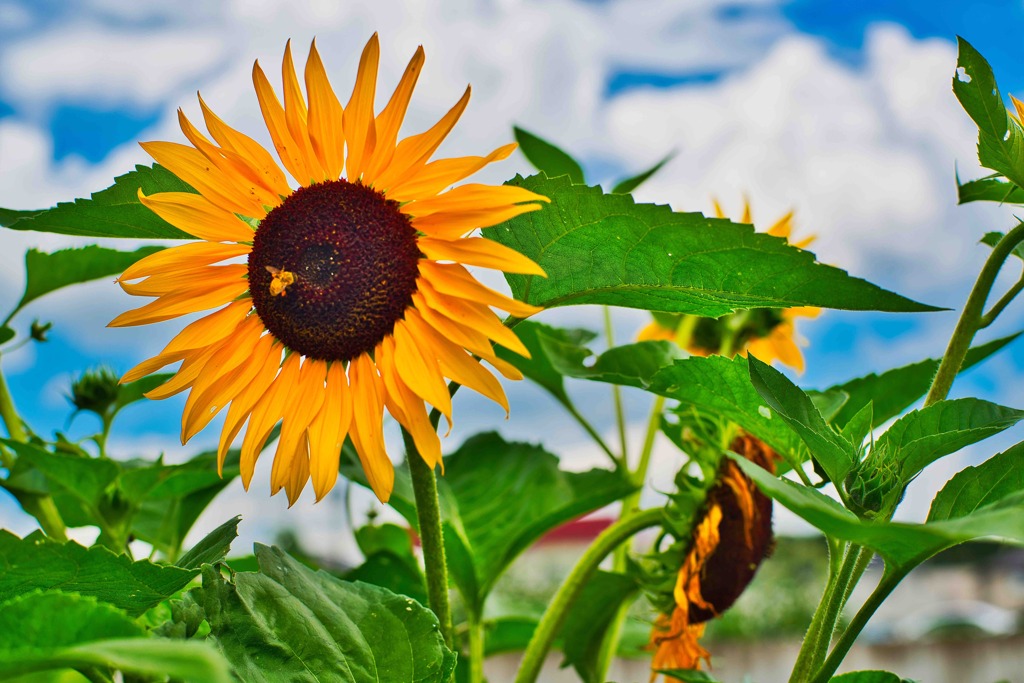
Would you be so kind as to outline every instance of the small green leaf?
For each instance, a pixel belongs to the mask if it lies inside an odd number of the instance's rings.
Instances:
[[[755,389],[768,404],[803,440],[813,457],[833,482],[842,482],[856,463],[857,451],[827,424],[807,394],[791,382],[780,372],[751,356],[749,360],[750,379]]]
[[[595,334],[587,330],[558,328],[531,321],[523,321],[516,325],[514,331],[529,351],[530,359],[501,347],[495,347],[499,357],[511,363],[527,377],[549,392],[563,405],[570,406],[572,402],[565,389],[562,373],[552,365],[547,348],[558,349],[561,353],[578,357],[581,364],[591,353],[582,346],[595,338]]]
[[[987,177],[961,184],[957,182],[958,196],[958,204],[964,204],[976,201],[989,201],[1004,204],[1024,204],[1024,190],[1015,185],[997,177]]]
[[[911,412],[894,423],[875,443],[876,455],[883,461],[897,459],[901,464],[903,481],[908,483],[922,470],[937,459],[1005,430],[1024,418],[1024,412],[974,398],[938,401],[927,407]]]
[[[739,309],[811,306],[857,310],[928,311],[937,309],[908,299],[851,276],[844,271],[816,262],[813,254],[789,245],[785,239],[755,232],[753,227],[691,213],[675,213],[667,206],[635,203],[630,195],[603,194],[599,188],[574,185],[566,178],[531,177],[509,181],[552,199],[543,211],[532,212],[483,231],[485,236],[516,250],[538,263],[549,276],[511,275],[505,276],[516,299],[549,308],[568,305],[599,304],[718,317]]]
[[[521,151],[535,168],[544,173],[549,177],[568,175],[571,182],[577,184],[584,184],[584,175],[581,165],[567,153],[553,144],[533,134],[518,127],[514,127],[514,135]]]
[[[910,679],[905,679],[893,673],[879,670],[870,670],[868,671],[861,671],[851,672],[832,677],[829,683],[916,683]]]
[[[195,192],[192,188],[165,169],[156,165],[152,167],[137,165],[136,170],[116,178],[111,187],[93,194],[90,199],[78,199],[73,202],[60,203],[53,208],[27,212],[0,209],[0,225],[17,230],[28,230],[82,236],[151,239],[194,239],[193,237],[169,224],[140,203],[137,193],[140,187],[146,195],[163,192]]]
[[[645,171],[633,176],[619,181],[613,188],[611,192],[614,194],[630,194],[643,183],[659,171],[670,161],[676,156],[676,152],[671,152],[650,168]]]
[[[648,387],[659,372],[685,355],[676,343],[665,341],[645,341],[614,347],[599,355],[591,365],[584,366],[581,359],[567,354],[552,345],[545,345],[545,349],[557,370],[567,376],[629,386]]]
[[[485,656],[490,656],[507,652],[519,652],[525,650],[535,631],[539,621],[533,617],[504,616],[485,622]]]
[[[147,637],[147,633],[123,611],[91,597],[57,591],[45,592],[35,591],[0,604],[0,631],[5,635],[0,641],[0,677],[5,679],[25,673],[59,669],[109,668],[128,673],[171,678],[189,683],[230,683],[232,679],[226,662],[208,644]]]
[[[686,683],[720,683],[720,681],[709,673],[704,671],[677,669],[660,669],[655,672],[663,674],[669,678]]]
[[[176,561],[174,565],[188,569],[200,569],[203,564],[212,564],[220,561],[226,557],[232,542],[238,535],[237,527],[241,520],[241,516],[236,516],[219,526],[208,534],[198,543]]]
[[[386,524],[378,525],[371,524],[358,528],[355,532],[355,539],[360,550],[365,557],[377,552],[388,551],[400,555],[412,555],[412,540],[408,529],[395,524]]]
[[[231,583],[210,565],[203,568],[203,605],[215,642],[233,666],[235,675],[248,683],[311,683],[328,680],[343,683],[406,681],[413,683],[448,683],[455,667],[456,655],[445,646],[435,615],[413,600],[367,583],[342,581],[322,571],[314,572],[278,549],[256,545],[260,573],[236,573]]]
[[[824,391],[841,390],[850,397],[832,421],[837,427],[843,427],[870,402],[874,403],[872,429],[900,414],[927,392],[940,363],[940,359],[930,359],[877,374],[872,374],[837,385]],[[1021,332],[985,343],[970,349],[961,368],[961,372],[986,359],[1017,339]]]
[[[1009,115],[989,63],[964,38],[958,37],[958,52],[957,71],[953,78],[953,90],[960,103],[979,128],[978,150],[980,163],[985,167],[998,172],[1017,185],[1024,186],[1024,133],[1018,123]]]
[[[763,492],[829,536],[852,542],[874,550],[884,557],[891,570],[898,571],[908,570],[941,551],[960,543],[986,537],[994,537],[1013,544],[1024,545],[1024,498],[1013,495],[977,509],[974,513],[955,519],[930,521],[924,524],[912,524],[878,521],[864,521],[818,490],[773,475],[741,457],[729,455]]]
[[[569,611],[561,631],[563,642],[562,648],[564,655],[563,666],[572,665],[584,683],[605,683],[597,666],[601,648],[609,627],[624,603],[631,602],[639,593],[640,587],[635,579],[625,574],[598,571],[587,583]]]
[[[130,383],[120,385],[115,405],[115,413],[127,406],[133,403],[143,400],[146,393],[160,386],[169,380],[174,375],[171,373],[157,373],[159,374],[149,375]]]
[[[12,339],[16,336],[16,331],[5,325],[0,327],[0,344],[6,343],[8,341]]]
[[[980,241],[981,243],[993,248],[1005,237],[1005,233],[994,231],[985,234]],[[1018,258],[1024,259],[1024,245],[1018,243],[1013,249],[1011,253]]]
[[[157,565],[146,560],[134,562],[125,555],[117,555],[101,546],[86,548],[73,542],[59,543],[48,539],[37,531],[22,539],[0,529],[0,601],[37,589],[59,589],[94,597],[124,610],[132,616],[137,616],[179,591],[198,575],[198,571],[165,565]]]
[[[32,301],[48,293],[70,285],[117,275],[142,258],[162,250],[164,247],[144,247],[132,252],[124,252],[92,245],[83,247],[66,249],[50,253],[41,252],[31,248],[26,254],[26,290],[14,311],[18,311]]]
[[[967,467],[951,478],[933,500],[927,521],[939,521],[965,517],[984,507],[1024,491],[1024,443],[1020,443],[977,466]]]

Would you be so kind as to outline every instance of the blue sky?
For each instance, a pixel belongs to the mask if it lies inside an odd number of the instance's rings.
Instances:
[[[639,199],[705,211],[713,194],[736,212],[745,193],[753,199],[756,223],[767,222],[794,206],[802,234],[819,234],[820,258],[918,299],[950,307],[960,306],[985,252],[972,244],[987,229],[1006,229],[1011,215],[994,207],[954,207],[953,166],[974,177],[973,131],[949,92],[957,33],[971,40],[992,62],[1005,93],[1024,90],[1024,77],[1010,36],[1024,35],[1024,4],[1004,2],[728,2],[681,8],[689,3],[652,2],[643,17],[623,2],[462,2],[457,12],[432,2],[405,17],[390,3],[291,3],[269,0],[245,12],[199,3],[145,7],[109,0],[78,3],[0,1],[0,206],[35,208],[98,190],[145,157],[134,143],[141,139],[180,139],[173,120],[178,105],[194,114],[196,88],[248,133],[260,130],[247,73],[255,57],[273,67],[288,36],[303,46],[315,34],[342,92],[363,40],[375,29],[381,29],[385,76],[392,79],[413,45],[424,42],[428,55],[423,88],[413,102],[415,127],[437,117],[467,80],[474,82],[474,99],[451,153],[501,145],[515,122],[563,144],[584,160],[591,177],[604,181],[644,167],[674,148],[680,156],[637,195]],[[122,371],[160,348],[174,327],[128,333],[103,329],[105,322],[132,303],[106,282],[45,298],[17,319],[23,330],[35,315],[57,322],[49,343],[4,359],[10,383],[24,415],[41,431],[64,428],[69,411],[62,395],[74,373],[102,362]],[[803,385],[815,387],[939,354],[956,317],[947,313],[913,316],[832,312],[800,328],[810,342]],[[583,464],[598,461],[575,428],[564,429],[550,401],[530,386],[512,386],[513,419],[465,398],[456,443],[477,429],[498,428],[512,436],[552,433],[550,446]],[[182,456],[214,441],[209,429],[187,450],[175,444],[181,400],[131,407],[122,417],[114,447]],[[1014,406],[1024,403],[1014,390],[1024,369],[1023,342],[957,387]],[[53,248],[75,242],[46,236],[5,234],[4,304],[17,299],[20,253],[30,244]],[[553,324],[599,326],[594,310],[582,309],[544,315]],[[639,312],[616,312],[618,337],[626,340],[645,322]],[[9,501],[0,499],[0,526],[27,529]],[[245,498],[236,491],[222,503],[261,510],[262,488]],[[1020,329],[1023,316],[1015,307],[987,337]],[[583,403],[597,424],[611,428],[607,401]],[[630,418],[637,430],[645,419],[646,399],[632,393]],[[487,178],[498,182],[528,167],[517,157]],[[274,507],[259,528],[291,523]],[[82,415],[69,428],[80,437],[96,427]],[[991,451],[994,445],[950,461],[957,467]],[[576,387],[583,400],[600,393]]]

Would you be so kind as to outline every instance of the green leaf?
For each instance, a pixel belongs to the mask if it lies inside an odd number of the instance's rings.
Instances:
[[[514,127],[514,134],[520,149],[533,166],[544,173],[549,177],[568,175],[570,182],[577,184],[584,184],[584,175],[581,165],[567,153],[553,144],[533,134],[518,127]]]
[[[346,581],[359,581],[382,587],[396,594],[409,597],[422,604],[427,604],[428,597],[424,575],[417,562],[411,554],[399,554],[389,550],[378,550],[366,556],[364,563],[342,576]]]
[[[961,184],[957,182],[958,196],[958,203],[963,204],[976,201],[989,201],[1004,204],[1024,204],[1024,190],[1015,185],[997,177],[987,177]]]
[[[720,681],[709,673],[704,671],[677,669],[660,669],[655,672],[663,674],[669,678],[687,683],[720,683]]]
[[[774,411],[797,433],[807,446],[812,456],[833,482],[842,482],[856,463],[857,451],[848,441],[834,431],[825,421],[807,394],[791,382],[780,372],[751,356],[749,360],[750,379],[755,389]]]
[[[976,466],[967,467],[950,479],[934,499],[928,517],[928,521],[939,521],[965,517],[984,507],[1024,491],[1024,443],[1020,443]]]
[[[174,566],[152,564],[147,560],[134,562],[125,555],[117,555],[102,546],[87,548],[73,542],[60,543],[48,539],[37,531],[22,539],[4,530],[0,530],[0,601],[37,589],[59,589],[91,596],[124,610],[136,617],[184,588],[199,572]]]
[[[940,458],[1009,428],[1024,418],[1024,412],[974,398],[940,401],[919,410],[911,412],[894,423],[875,443],[876,454],[883,462],[897,459],[901,464],[903,481],[908,482],[931,463]]]
[[[614,194],[628,194],[632,192],[643,183],[659,171],[670,161],[676,156],[676,152],[671,152],[650,168],[639,174],[620,180],[613,188],[611,192]]]
[[[869,670],[867,671],[861,671],[851,672],[832,677],[829,683],[916,683],[909,679],[905,679],[893,673],[879,670]]]
[[[985,167],[998,172],[1017,185],[1024,187],[1024,132],[1016,121],[1009,115],[989,63],[964,38],[958,37],[958,52],[957,71],[953,78],[953,90],[958,100],[979,128],[978,150],[980,163]]]
[[[96,515],[105,491],[117,478],[121,471],[120,466],[115,461],[105,458],[84,457],[65,453],[52,453],[36,446],[7,439],[0,439],[0,441],[15,452],[19,461],[27,463],[45,476],[47,481],[83,504]]]
[[[229,551],[233,540],[238,536],[237,527],[242,517],[236,516],[219,526],[208,534],[198,543],[176,561],[174,565],[187,569],[200,569],[203,564],[212,564],[223,560]]]
[[[640,588],[636,580],[626,574],[598,571],[588,582],[570,609],[561,631],[563,640],[564,666],[571,664],[585,683],[604,683],[597,665],[602,645],[609,628],[623,604],[630,602],[638,595]]]
[[[557,348],[552,345],[546,345],[545,349],[557,370],[567,376],[629,386],[648,387],[660,371],[685,355],[676,343],[665,341],[644,341],[611,348],[597,357],[591,365],[584,366],[582,358],[564,353],[564,349]]]
[[[226,662],[206,643],[177,641],[146,637],[146,632],[124,612],[91,597],[57,591],[47,592],[36,591],[0,604],[0,631],[5,635],[0,641],[0,679],[35,671],[71,668],[108,667],[128,673],[166,677],[191,683],[230,683],[232,679]]]
[[[924,524],[912,524],[878,521],[864,521],[818,490],[776,477],[742,457],[729,455],[763,492],[829,536],[852,542],[874,550],[883,556],[892,571],[906,571],[939,552],[960,543],[986,537],[994,537],[1013,544],[1024,545],[1024,500],[1019,496],[1012,496],[978,509],[972,514],[956,519],[930,521]]]
[[[520,652],[526,649],[536,629],[538,622],[537,618],[517,616],[505,616],[485,622],[485,656],[489,657],[493,655],[508,652]]]
[[[91,199],[77,199],[73,202],[59,203],[54,208],[23,212],[0,209],[0,225],[17,230],[29,230],[82,236],[151,239],[194,239],[193,237],[166,222],[140,203],[137,193],[140,187],[146,195],[162,192],[194,192],[194,190],[167,170],[157,165],[150,167],[137,165],[136,170],[115,178],[114,185],[91,195]]]
[[[506,275],[515,298],[546,307],[586,304],[601,304],[718,317],[740,309],[809,306],[858,310],[925,311],[938,309],[906,299],[832,267],[817,263],[812,253],[790,246],[785,239],[755,232],[752,227],[694,213],[675,213],[667,206],[635,203],[630,195],[603,194],[599,188],[574,185],[565,177],[550,179],[541,175],[509,181],[552,199],[543,211],[528,213],[483,231],[485,236],[510,247],[536,261],[549,276]]]
[[[496,350],[498,357],[512,364],[526,376],[550,393],[563,405],[571,406],[572,402],[565,389],[562,372],[555,368],[549,356],[548,348],[556,349],[562,354],[578,357],[580,364],[591,353],[582,346],[596,337],[595,333],[586,330],[558,328],[531,321],[523,321],[515,326],[514,331],[530,352],[530,359],[497,345]]]
[[[0,344],[6,343],[8,341],[12,339],[16,336],[16,332],[12,329],[6,325],[4,326],[0,326]]]
[[[841,390],[850,397],[831,422],[838,427],[843,427],[870,402],[874,403],[872,428],[879,426],[904,411],[927,392],[940,363],[940,359],[930,359],[877,374],[872,374],[837,385],[824,391]],[[961,368],[961,372],[986,359],[1017,339],[1021,333],[994,340],[970,349]]]
[[[152,375],[148,375],[136,381],[125,384],[119,385],[118,393],[115,405],[115,413],[127,406],[133,403],[143,400],[146,393],[160,386],[173,377],[173,373],[159,373]]]
[[[46,294],[67,286],[119,274],[137,261],[144,257],[162,250],[164,247],[144,247],[132,252],[124,252],[92,245],[83,247],[66,249],[50,253],[41,252],[31,248],[26,254],[26,286],[24,294],[14,310],[16,312],[32,301]]]
[[[294,683],[328,681],[359,683],[400,681],[448,683],[454,669],[457,656],[444,645],[436,616],[413,600],[365,583],[342,581],[322,571],[314,572],[278,549],[256,545],[261,573],[236,573],[231,584],[211,566],[203,567],[203,605],[215,642],[233,666],[236,676],[248,683]]]
[[[994,231],[985,234],[980,241],[981,243],[993,248],[1005,237],[1005,233]],[[1024,259],[1024,245],[1018,244],[1012,249],[1011,253],[1018,258]]]
[[[355,539],[360,550],[366,557],[376,552],[387,551],[400,555],[407,555],[412,556],[412,539],[407,528],[394,524],[386,524],[378,525],[371,524],[358,528],[355,532]]]

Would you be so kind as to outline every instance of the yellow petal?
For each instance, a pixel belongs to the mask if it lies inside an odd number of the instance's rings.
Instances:
[[[219,345],[214,345],[208,348],[186,356],[178,370],[172,378],[158,387],[145,393],[146,397],[152,400],[160,400],[174,395],[189,388],[193,383],[217,349]]]
[[[268,151],[261,145],[248,136],[230,127],[211,110],[200,95],[199,100],[207,127],[212,137],[225,149],[230,150],[248,161],[249,165],[256,170],[265,185],[270,188],[280,197],[289,195],[291,191],[285,176]]]
[[[199,194],[179,192],[160,193],[148,196],[143,195],[141,188],[138,195],[141,203],[169,223],[198,238],[212,242],[252,242],[254,235],[253,228],[234,214],[215,205]]]
[[[251,482],[257,460],[272,430],[287,409],[288,400],[293,393],[299,374],[300,355],[293,353],[287,357],[281,367],[281,372],[255,405],[249,418],[249,422],[243,441],[240,458],[240,470],[243,486],[247,490]]]
[[[413,294],[413,301],[416,309],[425,322],[445,338],[466,349],[496,366],[500,363],[505,363],[496,358],[490,339],[478,330],[470,326],[464,325],[436,310],[430,305],[420,292]],[[512,379],[522,379],[522,375],[517,371],[513,371],[514,377],[499,368],[503,375]]]
[[[287,473],[287,480],[284,485],[289,504],[289,508],[296,503],[310,477],[310,459],[308,434],[303,432],[302,437],[290,460],[291,464]]]
[[[789,239],[792,229],[792,220],[794,215],[794,211],[789,211],[772,225],[766,232],[770,235]]]
[[[138,364],[123,375],[119,382],[121,384],[133,382],[162,368],[170,364],[183,360],[187,353],[181,352],[170,353],[164,352]]]
[[[502,325],[496,315],[488,307],[461,299],[440,294],[421,278],[417,287],[431,308],[445,316],[465,326],[479,331],[497,343],[525,357],[530,357],[529,352],[512,330]]]
[[[317,501],[321,500],[333,487],[338,476],[340,453],[349,429],[352,417],[352,403],[344,364],[334,361],[327,370],[325,399],[320,411],[309,427],[310,470]]]
[[[517,148],[517,144],[511,143],[495,150],[485,157],[473,156],[437,160],[429,163],[417,170],[400,183],[396,183],[387,191],[388,197],[400,202],[422,199],[433,196],[452,185],[475,173],[490,163],[505,159]]]
[[[189,270],[248,254],[251,249],[248,245],[224,244],[213,242],[195,242],[161,250],[141,259],[124,271],[119,280],[120,282],[183,270]]]
[[[433,197],[410,202],[402,206],[402,212],[415,217],[422,217],[437,213],[451,213],[472,212],[505,208],[511,205],[537,201],[550,202],[548,198],[520,187],[512,186],[494,186],[479,184],[465,184]]]
[[[328,179],[312,147],[307,126],[307,118],[308,112],[304,96],[301,90],[292,58],[290,40],[286,43],[286,47],[282,67],[282,74],[284,89],[285,120],[292,137],[296,142],[306,166],[312,174],[312,180],[321,181]]]
[[[408,107],[416,83],[421,72],[424,61],[424,54],[422,46],[418,46],[390,100],[375,122],[376,137],[373,154],[367,163],[363,175],[364,183],[371,185],[382,170],[384,170],[394,157],[397,137]]]
[[[438,293],[449,295],[502,309],[519,318],[524,318],[540,312],[543,308],[530,305],[508,297],[481,284],[461,264],[440,264],[423,260],[419,264],[421,276],[427,279]]]
[[[309,99],[308,126],[310,142],[327,179],[338,179],[344,167],[344,150],[343,109],[329,81],[314,40],[311,46],[305,69],[305,81]],[[314,474],[314,487],[317,478]]]
[[[509,273],[519,273],[547,277],[541,267],[524,255],[510,248],[488,239],[480,237],[474,237],[455,240],[444,240],[428,237],[418,239],[418,245],[422,253],[429,259],[439,261],[452,261],[464,264],[496,269]]]
[[[218,473],[221,473],[228,450],[258,401],[262,398],[272,385],[277,376],[280,368],[283,346],[274,344],[266,359],[261,364],[257,375],[232,401],[222,429],[218,450]]]
[[[324,385],[327,369],[326,361],[306,358],[302,364],[299,377],[284,413],[280,441],[274,460],[271,475],[271,493],[274,494],[288,483],[290,471],[295,464],[292,460],[299,452],[298,446],[305,438],[305,432],[322,407],[325,396]],[[304,467],[308,476],[308,455]]]
[[[195,295],[219,284],[225,284],[246,278],[248,274],[248,266],[244,264],[232,264],[220,266],[208,266],[150,276],[134,284],[119,280],[119,284],[126,293],[137,296],[154,296],[159,297],[167,295],[191,293]]]
[[[261,111],[276,150],[283,165],[301,186],[308,185],[317,174],[308,166],[300,143],[294,139],[288,126],[285,112],[265,74],[257,62],[253,66],[253,80]]]
[[[394,481],[394,468],[386,452],[383,435],[382,422],[384,403],[382,381],[370,357],[365,352],[350,362],[348,370],[353,404],[353,418],[350,428],[350,435],[371,487],[381,502],[387,502],[393,489]]]
[[[395,344],[395,363],[399,375],[404,383],[417,395],[441,411],[451,426],[452,420],[451,396],[437,363],[437,359],[428,348],[424,348],[420,340],[415,338],[410,332],[404,320],[399,320],[395,325],[393,333]]]
[[[199,348],[217,342],[233,333],[237,327],[246,317],[252,308],[251,299],[243,299],[232,303],[220,310],[203,317],[186,326],[167,345],[161,353],[171,353]]]
[[[752,222],[752,214],[750,202],[748,197],[744,196],[744,205],[743,212],[740,223],[751,224]]]
[[[544,207],[538,204],[522,204],[503,207],[499,209],[491,209],[476,211],[436,213],[422,218],[416,218],[412,220],[413,227],[429,236],[449,240],[457,239],[478,228],[490,227],[525,213],[539,210]]]
[[[375,187],[386,192],[390,188],[401,183],[415,174],[428,162],[430,157],[454,126],[467,106],[472,89],[468,86],[463,96],[449,112],[436,124],[426,132],[405,139],[397,146],[392,162],[375,182]]]
[[[204,294],[197,295],[190,291],[179,294],[166,295],[144,306],[121,314],[108,324],[108,327],[134,326],[158,322],[224,305],[238,298],[248,290],[248,280],[240,279],[229,283],[222,283]]]
[[[168,142],[147,142],[140,143],[144,150],[159,164],[167,168],[176,176],[190,185],[211,203],[228,212],[261,219],[266,213],[265,209],[236,187],[199,151],[189,146]]]
[[[713,197],[712,201],[714,212],[716,218],[726,218],[726,215],[721,205],[717,199]]]
[[[423,400],[418,396],[403,382],[395,365],[395,343],[393,337],[386,337],[378,346],[375,357],[385,388],[385,404],[392,415],[412,437],[416,449],[425,462],[432,467],[442,462],[440,443],[436,428],[430,422]]]
[[[346,162],[346,175],[349,182],[360,178],[364,164],[374,151],[376,134],[373,108],[374,104],[379,58],[379,38],[375,32],[366,45],[361,55],[353,91],[344,111],[343,117],[348,156]]]

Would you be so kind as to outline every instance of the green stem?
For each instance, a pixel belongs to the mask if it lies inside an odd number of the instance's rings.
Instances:
[[[835,647],[810,681],[810,683],[827,683],[836,671],[863,629],[878,608],[887,598],[905,576],[907,570],[900,570],[893,572],[886,571],[879,583],[843,633]]]
[[[616,414],[616,420],[619,436],[622,462],[628,464],[628,448],[625,419],[620,387],[616,384],[612,384],[612,390],[614,403]],[[612,348],[614,344],[613,328],[610,307],[603,307],[604,313],[604,324],[607,343],[608,348]]]
[[[991,316],[984,313],[984,307],[999,272],[1005,261],[1019,243],[1024,242],[1024,223],[1020,223],[997,243],[983,267],[968,298],[948,345],[924,403],[926,407],[946,398],[959,371],[977,331],[986,325],[991,323],[994,318],[1009,302],[1005,297],[1015,293],[1011,290],[990,312]]]
[[[484,629],[483,620],[477,615],[470,613],[468,627],[469,649],[469,683],[485,683],[483,666],[485,657],[484,640]]]
[[[620,466],[621,462],[620,458],[614,453],[585,417],[570,403],[565,403],[564,406],[569,413],[595,442],[609,457],[616,466]]]
[[[28,435],[17,411],[3,373],[0,370],[0,419],[2,419],[12,440],[22,442],[28,442]]]
[[[823,594],[816,608],[804,638],[789,679],[789,683],[803,683],[813,672],[813,662],[815,650],[818,646],[828,604],[832,602],[843,561],[833,560],[840,551],[841,546],[835,548],[829,540],[829,573]]]
[[[588,548],[560,587],[541,619],[527,647],[514,683],[535,683],[548,652],[571,607],[588,581],[605,557],[621,544],[640,531],[661,524],[664,516],[661,508],[642,511],[616,523],[602,532]]]
[[[453,634],[442,526],[436,478],[433,468],[428,466],[418,452],[410,435],[403,428],[402,432],[406,448],[416,505],[419,533],[423,551],[429,606],[438,619],[442,636],[449,647],[454,647]]]

